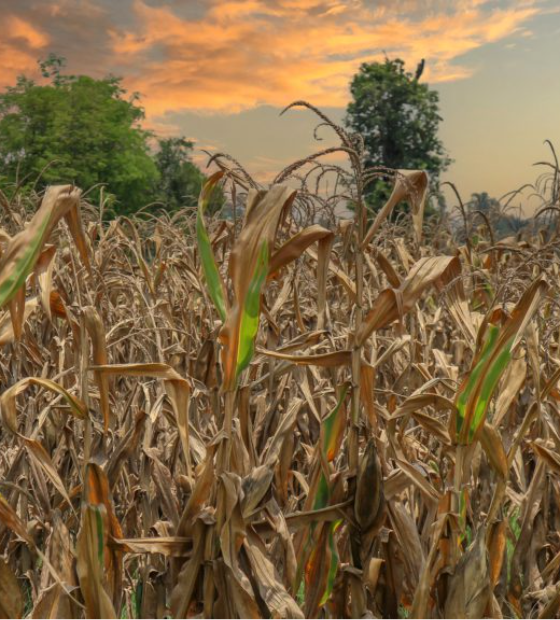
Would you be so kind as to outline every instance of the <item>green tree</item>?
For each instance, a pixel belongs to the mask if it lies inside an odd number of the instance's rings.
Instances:
[[[159,148],[154,158],[160,177],[156,191],[156,198],[160,201],[170,210],[174,210],[189,205],[195,204],[206,177],[191,160],[193,143],[183,138],[172,137],[159,140]],[[222,193],[216,190],[213,194],[208,208],[210,212],[215,212],[221,208],[225,201]]]
[[[0,178],[5,182],[20,182],[32,186],[39,178],[39,187],[52,183],[75,183],[86,190],[102,182],[115,197],[114,210],[119,213],[129,213],[150,202],[159,179],[158,170],[149,150],[150,133],[142,129],[140,124],[145,116],[136,96],[127,97],[118,77],[95,79],[85,76],[62,75],[64,60],[52,55],[39,66],[47,83],[39,84],[25,77],[19,77],[15,86],[7,88],[0,96]]]
[[[437,133],[440,121],[438,93],[419,81],[423,70],[423,62],[419,65],[415,75],[406,71],[403,60],[386,58],[384,62],[364,63],[350,84],[352,100],[347,107],[346,127],[363,135],[367,158],[366,166],[383,166],[393,169],[424,169],[430,174],[433,190],[438,190],[440,173],[446,169],[451,162]],[[391,185],[381,181],[377,181],[369,187],[368,202],[376,207],[387,197]]]

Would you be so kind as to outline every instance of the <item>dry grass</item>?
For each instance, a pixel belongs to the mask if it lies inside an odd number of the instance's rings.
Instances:
[[[424,174],[395,174],[395,195],[368,230],[362,196],[367,183],[390,170],[363,171],[360,141],[335,127],[351,163],[349,170],[319,164],[320,157],[302,161],[277,176],[288,188],[246,197],[254,183],[236,162],[219,155],[215,160],[221,170],[209,183],[224,183],[237,207],[234,223],[204,217],[196,223],[196,210],[101,224],[99,212],[69,187],[50,189],[30,226],[24,227],[38,205],[4,198],[0,296],[4,309],[0,322],[0,368],[2,420],[0,443],[0,611],[4,616],[61,617],[556,617],[560,608],[560,457],[559,376],[558,237],[550,229],[495,244],[490,223],[465,213],[466,244],[456,243],[445,222],[422,225]],[[412,214],[390,223],[388,215],[398,198],[408,198]],[[203,265],[204,226],[220,273],[212,286],[211,261]],[[334,211],[350,200],[356,207],[355,221],[335,221]]]

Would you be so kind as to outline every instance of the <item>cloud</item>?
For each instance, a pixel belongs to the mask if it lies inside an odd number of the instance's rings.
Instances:
[[[155,0],[69,0],[37,3],[32,0],[21,0],[4,8],[5,18],[0,25],[0,58],[3,68],[1,84],[13,83],[16,73],[33,71],[36,60],[51,51],[67,56],[70,70],[98,76],[111,73],[123,76],[127,88],[141,93],[150,121],[162,123],[168,113],[184,110],[215,113],[233,113],[263,105],[283,106],[296,99],[307,99],[320,106],[345,107],[350,79],[362,63],[382,59],[384,55],[402,57],[413,70],[420,58],[427,58],[426,80],[435,83],[470,77],[474,69],[462,58],[465,54],[490,43],[518,36],[529,36],[528,23],[543,7],[535,0],[385,0],[190,0],[186,2]]]
[[[143,93],[148,111],[157,116],[178,108],[231,113],[265,104],[282,106],[295,99],[308,99],[320,106],[346,106],[349,81],[361,63],[381,59],[384,55],[401,56],[412,68],[422,58],[427,58],[426,79],[433,83],[467,78],[474,70],[459,61],[461,56],[482,46],[524,32],[524,25],[540,10],[535,3],[514,1],[500,5],[479,0],[460,0],[450,4],[433,1],[380,3],[363,0],[207,0],[206,10],[195,19],[160,3],[152,6],[141,0],[135,0],[132,6],[135,22],[134,27],[112,31],[114,51],[130,69],[127,79],[132,88]]]
[[[7,84],[12,84],[19,73],[35,69],[37,53],[48,45],[50,39],[47,33],[16,15],[9,15],[0,22],[0,60],[2,67],[2,83]]]

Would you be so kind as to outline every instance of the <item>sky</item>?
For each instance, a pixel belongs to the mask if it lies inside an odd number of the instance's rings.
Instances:
[[[108,74],[120,75],[127,90],[140,92],[148,126],[161,135],[182,135],[194,140],[196,162],[205,163],[204,151],[229,153],[264,183],[287,164],[335,142],[328,132],[321,132],[322,142],[314,140],[315,117],[308,111],[293,111],[280,117],[279,112],[292,101],[304,99],[324,110],[335,122],[343,123],[351,79],[362,63],[382,60],[385,56],[402,58],[412,72],[423,57],[427,64],[422,80],[439,92],[441,117],[440,137],[454,162],[442,178],[453,182],[466,199],[471,193],[485,191],[497,197],[526,183],[534,182],[539,171],[532,163],[550,157],[545,138],[560,146],[560,0],[4,0],[0,0],[0,88],[13,84],[19,73],[38,78],[36,61],[52,52],[66,57],[69,72],[102,77]],[[534,207],[527,197],[520,201],[528,212]]]

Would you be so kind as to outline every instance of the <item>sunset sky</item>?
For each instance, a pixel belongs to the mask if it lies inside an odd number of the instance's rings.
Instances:
[[[0,23],[0,86],[12,84],[19,73],[36,76],[36,60],[53,52],[67,57],[69,72],[102,76],[109,73],[123,76],[125,87],[141,93],[149,125],[161,133],[184,135],[195,140],[198,149],[223,150],[233,155],[263,181],[289,162],[331,143],[328,133],[319,145],[313,139],[314,118],[307,112],[295,112],[279,118],[279,110],[295,99],[305,99],[320,107],[336,121],[343,120],[350,79],[362,63],[399,55],[413,72],[420,58],[427,58],[423,79],[440,92],[442,118],[441,137],[455,162],[443,179],[454,181],[465,196],[480,190],[497,196],[537,178],[532,163],[549,156],[543,141],[548,137],[560,147],[560,2],[556,0],[382,0],[237,0],[59,0],[0,0],[2,15]]]

